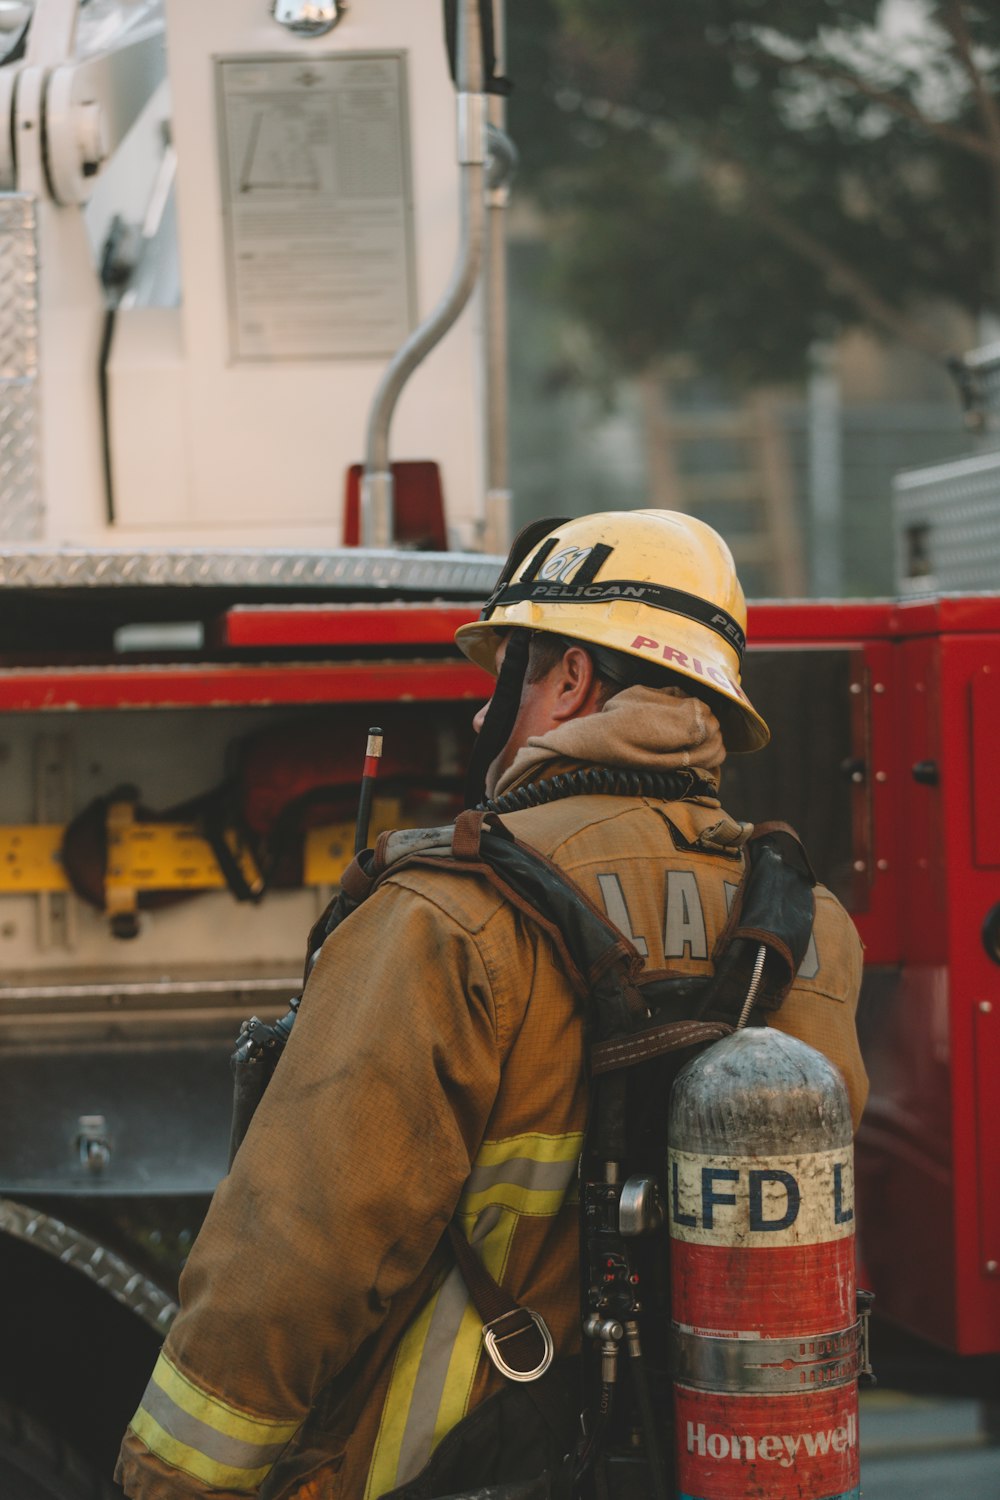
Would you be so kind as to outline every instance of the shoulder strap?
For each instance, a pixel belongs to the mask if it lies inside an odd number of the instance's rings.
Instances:
[[[718,1039],[732,1028],[713,1019],[700,1022],[687,1017],[677,1024],[652,1016],[641,986],[642,956],[569,875],[533,847],[515,838],[495,814],[469,809],[458,816],[452,832],[450,857],[443,846],[442,830],[424,831],[418,836],[383,836],[375,850],[376,884],[393,872],[416,866],[459,869],[481,875],[514,907],[545,931],[584,1006],[588,1027],[590,1073],[610,1072],[671,1051]]]
[[[636,982],[644,964],[640,953],[567,875],[534,848],[515,839],[497,816],[470,809],[459,816],[454,826],[450,855],[412,846],[393,850],[389,844],[376,851],[377,882],[400,869],[421,866],[456,869],[481,875],[513,906],[547,933],[575,990],[584,1001],[593,1035],[597,1038],[633,1029],[647,1013]]]
[[[756,1014],[777,1010],[790,988],[807,949],[813,923],[815,878],[800,839],[786,823],[760,823],[745,841],[746,858],[743,878],[713,953],[715,974],[707,981],[655,981],[646,988],[641,981],[643,958],[565,871],[530,846],[516,839],[496,815],[470,810],[462,813],[452,827],[387,833],[344,872],[342,892],[309,937],[311,952],[341,918],[392,872],[416,865],[472,871],[487,879],[509,903],[546,932],[570,980],[586,1007],[592,1047],[644,1032],[639,1050],[621,1046],[591,1058],[602,1068],[621,1067],[683,1044],[662,1015],[652,1029],[645,995],[666,998],[679,985],[683,1009],[672,1009],[673,1019],[732,1025],[738,1020],[764,950],[755,992]]]
[[[746,845],[748,861],[727,922],[713,950],[714,974],[695,1013],[700,1017],[731,1020],[739,1015],[758,963],[760,967],[754,1001],[756,1011],[764,1013],[777,1010],[790,989],[808,947],[815,915],[814,888],[816,881],[805,851],[795,831],[783,822],[758,824]]]

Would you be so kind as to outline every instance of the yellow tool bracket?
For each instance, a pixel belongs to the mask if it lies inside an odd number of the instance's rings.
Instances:
[[[225,888],[226,882],[210,844],[193,825],[135,821],[133,804],[124,801],[111,804],[107,819],[108,854],[105,881],[106,908],[110,915],[134,909],[137,894],[143,891],[211,891]],[[57,823],[0,827],[0,894],[64,893],[71,889],[60,860],[65,828]],[[337,885],[353,856],[354,824],[341,823],[309,829],[304,833],[303,886],[310,887]],[[401,802],[388,799],[374,803],[370,836],[372,841],[383,831],[401,826]],[[232,833],[226,837],[251,889],[260,885],[260,875],[250,854]]]

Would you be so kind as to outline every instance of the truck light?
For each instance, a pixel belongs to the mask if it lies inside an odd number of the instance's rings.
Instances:
[[[340,0],[290,0],[275,0],[271,8],[273,17],[278,23],[297,35],[312,37],[324,35],[335,27],[341,19],[345,4]]]

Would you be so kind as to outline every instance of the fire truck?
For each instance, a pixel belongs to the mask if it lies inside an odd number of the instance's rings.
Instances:
[[[41,0],[0,6],[0,97],[10,125],[0,133],[0,765],[0,1298],[0,1488],[14,1500],[98,1497],[173,1312],[177,1273],[227,1161],[231,1046],[243,1018],[280,1015],[301,984],[303,941],[353,851],[355,805],[368,726],[383,728],[386,747],[372,829],[453,817],[486,677],[451,645],[492,586],[510,531],[505,447],[503,221],[514,151],[504,132],[501,7],[474,0],[440,8],[404,0]],[[992,771],[1000,708],[1000,599],[947,596],[863,603],[762,603],[751,606],[749,692],[775,730],[767,752],[726,764],[726,803],[743,818],[784,817],[800,829],[819,873],[851,909],[867,947],[861,1022],[874,1090],[858,1144],[864,1265],[883,1317],[955,1356],[974,1361],[1000,1353],[1000,1221],[994,1192],[1000,1130],[990,1091],[1000,1060],[1000,823]]]

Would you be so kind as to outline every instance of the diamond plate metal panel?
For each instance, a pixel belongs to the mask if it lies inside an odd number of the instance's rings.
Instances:
[[[35,200],[30,195],[4,193],[0,195],[0,539],[28,541],[43,535],[44,510],[41,492],[38,436],[38,323]]]
[[[485,597],[493,589],[503,558],[476,554],[415,553],[353,549],[320,551],[204,550],[185,549],[130,551],[45,550],[11,545],[0,556],[0,586],[7,588],[48,588],[183,587],[363,590],[382,590],[424,594],[451,594],[473,599]]]
[[[29,1207],[5,1198],[0,1198],[0,1233],[29,1243],[90,1279],[159,1332],[166,1333],[177,1311],[176,1305],[158,1286],[116,1254],[81,1232],[35,1207]]]
[[[935,590],[996,590],[1000,585],[1000,453],[987,453],[945,464],[902,473],[894,481],[894,498],[898,577],[901,589],[907,593]]]

